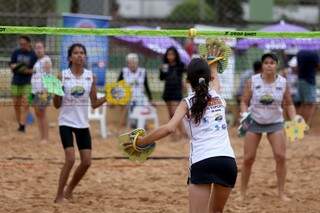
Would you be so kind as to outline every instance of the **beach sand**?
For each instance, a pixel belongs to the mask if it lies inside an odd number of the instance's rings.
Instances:
[[[93,140],[93,158],[92,165],[80,184],[75,190],[72,200],[59,204],[53,203],[57,187],[59,173],[64,161],[64,155],[59,137],[57,123],[57,110],[49,108],[50,132],[50,144],[39,144],[37,124],[27,126],[27,132],[23,134],[17,132],[12,107],[6,106],[0,108],[0,212],[17,213],[65,213],[95,212],[118,213],[181,213],[188,212],[187,176],[188,172],[188,153],[189,145],[187,140],[175,140],[171,137],[164,139],[157,144],[157,148],[152,156],[157,158],[148,160],[144,163],[137,163],[121,158],[122,154],[117,148],[116,135],[123,131],[116,126],[117,116],[117,109],[113,108],[108,110],[108,125],[111,135],[106,139],[100,139],[98,123],[91,123],[91,132]],[[243,140],[237,137],[235,128],[230,129],[231,142],[236,154],[239,172],[237,183],[225,207],[225,212],[266,213],[291,213],[320,212],[320,150],[320,127],[314,127],[308,135],[301,141],[287,144],[287,163],[288,171],[286,185],[286,190],[292,201],[286,202],[280,202],[277,197],[275,166],[270,146],[264,137],[259,147],[250,182],[247,201],[240,202],[240,182]],[[165,108],[158,110],[161,123],[167,120]],[[76,164],[79,164],[79,157],[77,152]]]

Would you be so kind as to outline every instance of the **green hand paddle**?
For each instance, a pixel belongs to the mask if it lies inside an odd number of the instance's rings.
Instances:
[[[48,91],[48,93],[51,93],[60,96],[64,96],[64,92],[62,88],[62,83],[58,78],[53,75],[46,75],[42,77],[42,81],[44,86]]]

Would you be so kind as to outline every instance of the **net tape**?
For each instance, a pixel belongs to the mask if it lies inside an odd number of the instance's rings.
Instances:
[[[207,38],[212,37],[244,38],[320,38],[320,31],[306,32],[271,32],[249,31],[223,31],[201,30],[197,30],[193,28],[189,29],[147,29],[136,29],[114,28],[74,28],[52,27],[37,27],[15,26],[0,26],[0,34],[38,34],[49,35],[85,35],[108,36],[144,36],[167,37],[203,37]]]

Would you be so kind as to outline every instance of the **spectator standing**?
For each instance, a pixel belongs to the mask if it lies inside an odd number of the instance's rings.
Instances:
[[[46,113],[46,109],[50,102],[51,98],[47,91],[43,86],[42,79],[44,76],[52,73],[52,63],[50,57],[45,54],[45,47],[43,42],[38,41],[35,45],[35,52],[38,58],[38,60],[34,66],[34,73],[31,80],[32,86],[33,105],[35,110],[36,117],[37,117],[40,135],[41,143],[48,143],[48,123]]]
[[[162,97],[166,103],[170,119],[172,118],[175,112],[178,105],[183,97],[183,74],[186,70],[185,65],[181,60],[178,52],[175,47],[169,47],[164,55],[162,67],[160,69],[160,80],[165,81],[165,85]],[[181,135],[186,135],[181,123],[179,126],[179,130]]]
[[[303,117],[309,126],[311,126],[312,117],[316,109],[316,72],[319,67],[319,58],[318,54],[314,51],[304,50],[300,50],[297,55],[298,67],[298,87],[299,95],[301,99],[301,106],[300,113]]]
[[[13,75],[11,83],[11,93],[13,100],[13,104],[15,112],[16,120],[18,124],[18,131],[25,133],[25,127],[27,115],[29,111],[29,105],[27,99],[31,92],[31,79],[33,71],[33,67],[37,60],[37,57],[31,46],[31,39],[27,36],[20,36],[18,40],[19,48],[12,53],[11,58],[9,65],[12,71]]]

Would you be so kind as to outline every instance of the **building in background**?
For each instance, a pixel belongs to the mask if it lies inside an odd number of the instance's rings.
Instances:
[[[289,0],[268,0],[264,1],[258,0],[250,0],[248,1],[243,1],[242,6],[244,12],[243,16],[244,20],[249,21],[264,21],[262,22],[271,21],[277,21],[283,19],[309,24],[315,24],[319,23],[320,17],[320,12],[319,14],[320,6],[320,1],[314,0],[307,0],[301,1],[297,0],[293,2]]]
[[[172,12],[175,7],[184,1],[185,0],[151,0],[153,1],[147,0],[117,0],[120,9],[119,10],[119,14],[121,17],[128,18],[165,18]]]

